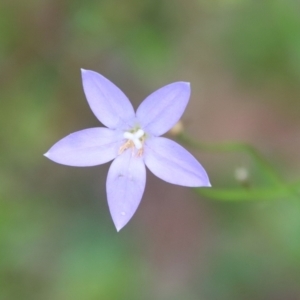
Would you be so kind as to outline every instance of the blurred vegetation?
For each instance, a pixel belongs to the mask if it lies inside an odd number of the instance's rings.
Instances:
[[[1,0],[0,5],[0,97],[1,101],[0,134],[0,299],[56,300],[135,299],[300,299],[300,218],[299,183],[296,178],[283,178],[281,170],[251,146],[237,143],[208,148],[191,139],[182,139],[182,143],[201,152],[217,150],[218,154],[233,150],[250,155],[251,187],[228,176],[233,167],[224,172],[204,164],[215,183],[212,190],[195,190],[200,202],[204,202],[208,212],[207,228],[213,223],[204,253],[197,252],[191,263],[180,267],[189,271],[188,281],[168,289],[170,282],[181,277],[178,273],[165,277],[159,273],[148,252],[155,234],[136,220],[130,227],[117,234],[111,222],[106,203],[105,182],[107,167],[82,169],[72,169],[50,163],[41,156],[55,141],[73,131],[98,125],[84,100],[79,71],[81,67],[101,72],[122,88],[128,96],[145,95],[159,86],[185,76],[188,68],[201,65],[215,75],[224,67],[244,88],[274,95],[274,100],[265,102],[271,106],[279,102],[283,110],[299,116],[300,74],[300,2],[295,0],[214,0],[164,1],[154,0],[100,0],[95,1],[43,0]],[[166,237],[164,245],[156,244],[155,248],[166,247],[170,254],[177,253]],[[192,238],[200,245],[204,238],[200,233]],[[190,53],[197,53],[197,61]],[[165,290],[156,287],[166,286]]]
[[[251,1],[237,8],[234,14],[230,25],[232,29],[228,33],[229,46],[227,51],[230,51],[229,57],[234,65],[238,75],[242,76],[245,80],[262,84],[263,83],[278,84],[288,86],[288,88],[294,87],[299,89],[300,79],[300,20],[299,16],[300,2],[292,0],[285,1],[277,0],[255,2]]]

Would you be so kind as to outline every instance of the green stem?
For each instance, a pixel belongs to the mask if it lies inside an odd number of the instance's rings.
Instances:
[[[273,167],[255,148],[248,144],[244,143],[236,143],[238,142],[228,143],[230,142],[219,144],[211,144],[201,143],[193,139],[186,134],[184,132],[177,136],[180,141],[187,145],[202,151],[217,152],[242,152],[246,153],[254,159],[260,168],[263,172],[265,176],[270,182],[270,183],[274,184],[278,186],[283,186],[283,181],[281,177]]]
[[[226,189],[212,188],[208,189],[206,188],[196,189],[197,193],[206,197],[218,200],[234,201],[245,200],[275,199],[287,197],[299,199],[300,189],[300,181],[290,184],[286,183],[265,157],[262,154],[249,144],[233,142],[234,143],[211,144],[201,143],[193,139],[183,132],[177,136],[180,141],[186,145],[202,151],[215,152],[243,152],[248,154],[255,161],[262,172],[271,185],[263,188],[232,188]]]
[[[227,201],[236,201],[259,200],[273,200],[285,198],[291,198],[291,197],[299,199],[300,182],[290,184],[280,187],[256,188],[231,188],[227,189],[215,188],[196,188],[196,193],[202,196],[216,200]]]

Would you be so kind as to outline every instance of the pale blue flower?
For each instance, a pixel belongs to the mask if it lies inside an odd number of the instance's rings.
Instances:
[[[170,183],[190,187],[210,186],[209,179],[204,169],[196,159],[180,145],[169,139],[159,136],[165,133],[175,125],[182,115],[187,105],[190,95],[190,84],[185,82],[177,82],[164,86],[147,97],[140,105],[135,113],[131,103],[122,91],[106,78],[94,71],[82,70],[83,89],[91,109],[95,115],[107,128],[101,127],[86,129],[70,134],[56,143],[45,155],[47,157],[55,162],[66,165],[81,167],[100,165],[113,160],[109,170],[106,183],[108,204],[113,221],[118,231],[126,225],[135,212],[141,200],[145,188],[146,178],[146,165],[155,176]]]

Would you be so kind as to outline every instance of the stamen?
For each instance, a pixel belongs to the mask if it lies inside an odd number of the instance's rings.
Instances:
[[[126,150],[134,145],[131,144],[133,143],[131,142],[133,141],[129,140],[121,146],[118,153],[121,154]]]
[[[123,137],[127,140],[125,144],[123,144],[119,150],[119,154],[123,153],[123,152],[129,148],[133,148],[132,150],[134,150],[134,147],[138,150],[137,155],[140,156],[142,155],[143,151],[143,137],[145,133],[142,129],[139,129],[135,132],[129,132],[127,131],[123,133]]]
[[[137,153],[137,157],[141,157],[143,155],[144,149],[142,148],[140,149],[139,149]]]

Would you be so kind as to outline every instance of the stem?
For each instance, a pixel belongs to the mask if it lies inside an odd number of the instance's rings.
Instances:
[[[241,188],[235,189],[231,188],[227,189],[210,188],[212,189],[202,188],[196,189],[197,193],[204,196],[218,200],[230,200],[234,201],[243,200],[247,200],[276,199],[286,197],[290,197],[299,199],[300,189],[300,181],[295,182],[290,184],[286,183],[283,179],[265,157],[257,150],[249,144],[234,142],[233,143],[211,144],[201,143],[193,139],[184,133],[180,133],[177,137],[181,142],[198,150],[212,152],[243,152],[248,154],[255,161],[262,172],[272,185],[265,188]]]

